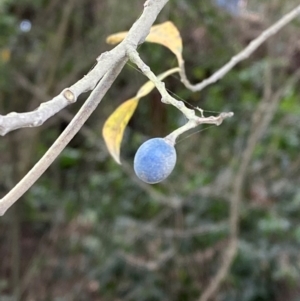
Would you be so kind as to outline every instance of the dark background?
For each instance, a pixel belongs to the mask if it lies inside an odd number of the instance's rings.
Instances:
[[[211,300],[262,301],[299,301],[300,252],[300,205],[299,172],[300,162],[299,81],[296,73],[300,64],[299,23],[297,19],[264,44],[248,59],[240,64],[220,81],[198,93],[187,91],[176,74],[165,80],[168,89],[194,106],[204,108],[206,116],[232,110],[236,115],[219,126],[202,126],[180,137],[176,146],[178,159],[175,169],[167,180],[152,187],[137,180],[132,168],[133,157],[140,144],[151,137],[164,137],[186,121],[179,111],[160,103],[160,96],[156,90],[142,100],[126,131],[122,146],[122,166],[117,165],[107,153],[101,134],[104,121],[119,104],[132,97],[147,79],[128,64],[85,126],[36,184],[0,220],[0,301],[38,301],[101,300],[155,301],[198,300],[221,265],[223,255],[232,234],[228,222],[232,216],[232,203],[236,196],[236,185],[241,166],[246,165],[239,199],[239,227],[237,253],[230,270]],[[30,111],[82,77],[91,69],[98,55],[112,48],[104,43],[107,35],[128,29],[141,13],[144,1],[48,0],[7,0],[0,3],[0,114]],[[157,23],[172,20],[181,32],[188,77],[194,83],[203,80],[223,65],[258,35],[299,3],[293,0],[262,0],[236,1],[219,1],[171,0],[158,17]],[[45,152],[63,130],[86,99],[86,95],[38,128],[21,129],[0,138],[0,192],[3,197],[26,173]],[[169,50],[155,44],[143,44],[138,51],[157,75],[176,65],[176,58]]]

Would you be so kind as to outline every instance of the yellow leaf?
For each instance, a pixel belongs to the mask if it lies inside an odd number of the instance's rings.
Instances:
[[[108,118],[104,124],[102,132],[105,142],[110,153],[117,163],[121,164],[120,161],[120,150],[123,137],[124,131],[130,119],[135,111],[139,101],[139,99],[145,96],[151,92],[155,86],[153,82],[148,81],[139,89],[135,97],[128,100],[121,104]],[[166,71],[157,77],[161,80],[174,73],[180,71],[180,68],[176,67]]]
[[[172,22],[169,21],[153,26],[152,26],[149,34],[146,39],[147,42],[157,43],[162,45],[168,48],[176,55],[179,65],[183,62],[182,55],[182,40],[179,32],[175,25]],[[106,42],[109,44],[116,44],[122,41],[126,36],[128,32],[120,32],[107,37]]]
[[[120,161],[120,148],[124,132],[125,129],[137,106],[140,98],[135,97],[126,101],[119,106],[109,117],[104,124],[102,132],[105,142],[110,153],[117,163],[121,164]]]
[[[136,95],[136,97],[141,98],[145,96],[151,92],[154,88],[155,86],[153,82],[149,81],[148,81],[139,89]],[[158,79],[162,80],[168,76],[176,72],[179,72],[180,70],[181,69],[177,67],[175,68],[170,69],[163,73],[157,76],[158,78]]]
[[[175,25],[172,22],[168,21],[161,24],[156,25],[152,27],[151,28],[150,32],[146,39],[147,42],[157,43],[162,45],[170,49],[176,56],[179,62],[182,62],[182,40],[179,32]]]

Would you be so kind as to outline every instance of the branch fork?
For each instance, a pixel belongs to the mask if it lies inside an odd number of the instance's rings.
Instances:
[[[202,109],[198,108],[196,109],[201,112],[201,117],[197,116],[195,110],[187,108],[183,102],[176,99],[170,95],[165,87],[165,83],[160,80],[151,70],[149,66],[141,59],[138,52],[133,48],[129,46],[126,52],[130,60],[140,69],[142,73],[146,76],[153,82],[160,93],[162,97],[161,100],[163,103],[172,105],[182,112],[188,120],[186,124],[179,128],[174,131],[166,137],[169,142],[174,145],[178,136],[187,131],[201,124],[211,124],[220,125],[224,119],[232,117],[235,114],[232,112],[227,112],[222,113],[218,116],[204,117]]]
[[[96,66],[86,75],[72,86],[64,90],[57,96],[51,100],[40,105],[36,110],[26,113],[18,113],[14,112],[4,116],[0,114],[0,135],[4,135],[9,132],[18,128],[38,126],[71,103],[75,102],[80,94],[92,90],[92,92],[84,104],[67,127],[54,143],[44,155],[18,184],[0,200],[0,216],[4,215],[7,210],[30,188],[52,163],[81,128],[85,122],[96,108],[126,63],[127,62],[126,49],[128,46],[135,47],[141,43],[148,34],[157,16],[169,0],[148,0],[142,14],[133,25],[129,31],[127,37],[117,46],[110,51],[104,53],[98,57]]]

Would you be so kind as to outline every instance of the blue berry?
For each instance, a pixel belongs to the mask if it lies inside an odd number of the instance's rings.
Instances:
[[[153,138],[143,143],[139,148],[135,156],[134,161],[134,169],[137,176],[143,181],[150,184],[154,184],[162,181],[170,175],[175,166],[177,157],[175,147],[165,139],[161,138]]]

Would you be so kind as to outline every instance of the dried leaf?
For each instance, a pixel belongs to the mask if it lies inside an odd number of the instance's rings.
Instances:
[[[102,133],[106,144],[108,149],[110,153],[117,163],[121,164],[120,161],[120,148],[124,132],[125,129],[136,108],[138,104],[139,98],[135,97],[126,101],[119,106],[109,117],[104,124]]]
[[[108,118],[104,124],[102,132],[105,142],[110,153],[117,163],[121,164],[120,161],[120,150],[123,137],[124,131],[130,119],[135,111],[139,101],[139,99],[145,96],[151,92],[155,86],[152,81],[148,81],[139,89],[136,96],[126,101],[119,106]],[[161,80],[174,73],[180,70],[177,66],[157,76]]]
[[[172,22],[168,21],[161,24],[156,25],[152,27],[149,34],[146,39],[147,42],[157,43],[162,45],[168,48],[175,54],[177,58],[179,63],[182,62],[182,40],[179,32],[177,28]]]
[[[157,43],[169,48],[176,56],[180,66],[183,61],[182,54],[182,40],[179,32],[176,26],[172,22],[169,21],[153,26],[152,26],[149,34],[146,39],[147,42]],[[120,32],[107,37],[106,42],[109,44],[116,44],[122,41],[126,36],[128,32]]]

